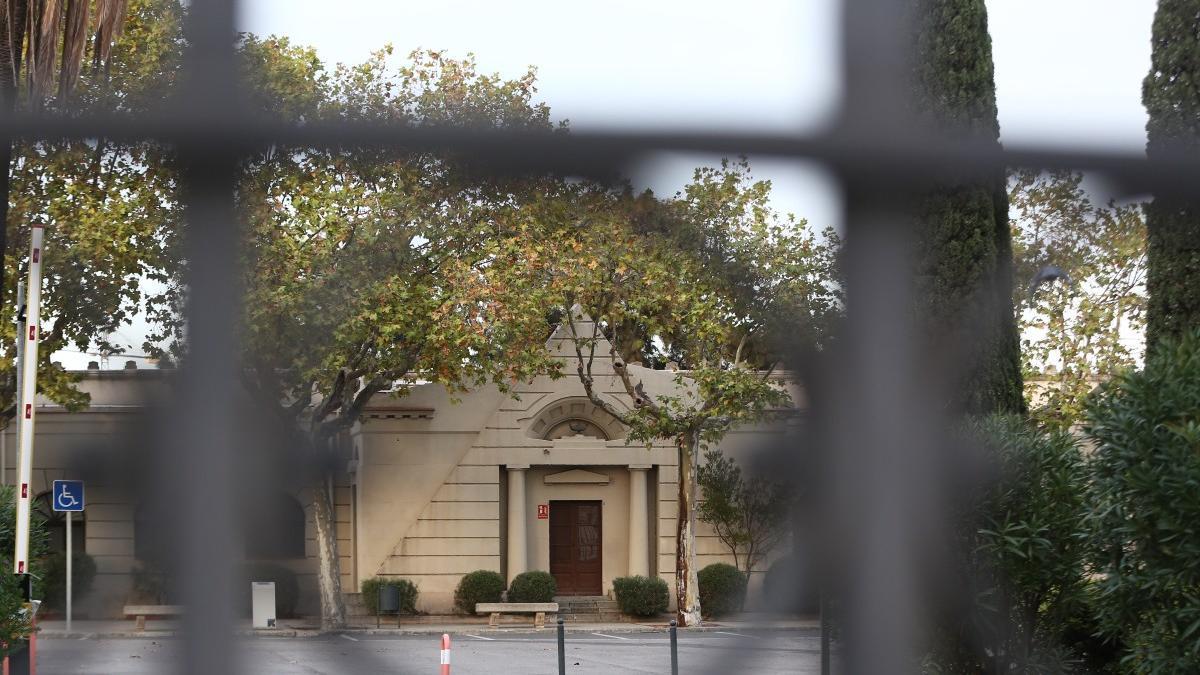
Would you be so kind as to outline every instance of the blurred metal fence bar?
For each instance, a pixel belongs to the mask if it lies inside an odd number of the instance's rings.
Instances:
[[[554,169],[584,174],[621,167],[659,151],[794,158],[829,164],[842,172],[885,185],[919,181],[965,169],[981,172],[1009,166],[1101,172],[1131,193],[1171,191],[1191,196],[1200,182],[1200,158],[1184,152],[1158,152],[1152,160],[1142,154],[1110,149],[1048,148],[1017,143],[998,149],[995,144],[971,139],[950,139],[928,129],[910,128],[903,134],[882,133],[890,127],[891,106],[875,110],[868,119],[880,120],[880,125],[855,126],[852,130],[836,123],[828,130],[790,135],[729,132],[693,133],[581,130],[566,135],[478,129],[417,128],[360,122],[308,123],[298,126],[267,123],[247,117],[236,118],[224,110],[220,117],[198,117],[195,109],[175,115],[151,115],[138,117],[94,116],[40,119],[23,115],[0,117],[0,139],[6,134],[17,138],[102,137],[220,144],[234,154],[273,143],[313,147],[373,146],[447,150],[495,164],[497,170]]]
[[[172,461],[160,464],[163,482],[172,487],[181,505],[172,561],[185,610],[181,672],[203,674],[239,672],[234,646],[233,573],[238,529],[234,518],[236,437],[234,404],[238,399],[236,324],[241,319],[237,266],[240,233],[236,223],[234,200],[236,149],[225,143],[211,143],[199,138],[182,138],[177,147],[183,174],[187,229],[184,252],[188,261],[186,316],[188,352],[173,413],[174,424],[166,427],[159,447],[173,449]],[[191,5],[187,75],[178,105],[221,129],[236,110],[234,0],[204,0]]]
[[[904,189],[913,175],[901,170],[904,161],[865,172],[844,164],[836,164],[845,202],[846,313],[840,356],[824,366],[839,370],[822,381],[830,389],[813,394],[830,402],[818,424],[825,429],[819,451],[831,454],[823,464],[829,473],[819,478],[830,485],[819,516],[827,527],[818,547],[836,557],[824,566],[841,572],[825,576],[823,586],[843,601],[839,614],[845,646],[845,668],[851,673],[911,673],[918,627],[913,618],[920,604],[915,534],[925,528],[927,516],[917,505],[930,475],[920,470],[929,446],[920,435],[929,433],[915,371],[920,361],[909,319],[913,296],[910,254],[913,245],[904,208]],[[886,0],[847,1],[843,10],[843,96],[840,124],[849,139],[908,138],[922,134],[912,115],[909,13],[915,3]]]

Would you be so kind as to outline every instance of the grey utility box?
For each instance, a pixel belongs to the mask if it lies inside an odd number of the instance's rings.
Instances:
[[[276,595],[274,582],[257,582],[251,582],[252,604],[252,624],[254,628],[276,628]]]

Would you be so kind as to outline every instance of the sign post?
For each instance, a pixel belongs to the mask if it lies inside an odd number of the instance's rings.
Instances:
[[[69,637],[71,632],[73,592],[73,556],[72,513],[84,511],[84,486],[83,481],[70,480],[55,480],[53,484],[52,499],[53,510],[57,512],[65,512],[66,526],[66,632]]]

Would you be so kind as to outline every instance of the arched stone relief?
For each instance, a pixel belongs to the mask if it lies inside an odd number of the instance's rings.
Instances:
[[[553,440],[575,438],[594,438],[601,441],[624,438],[626,430],[618,420],[584,397],[572,397],[555,401],[545,406],[533,419],[527,429],[527,435],[534,438],[546,440]]]

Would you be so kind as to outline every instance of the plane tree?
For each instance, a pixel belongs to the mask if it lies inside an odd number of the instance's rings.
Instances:
[[[832,231],[814,232],[805,221],[779,215],[769,207],[770,182],[753,180],[745,159],[697,170],[692,183],[670,199],[582,189],[576,212],[563,215],[577,223],[557,243],[563,257],[555,291],[561,294],[561,310],[575,347],[574,371],[590,400],[626,425],[632,441],[670,440],[677,448],[678,476],[675,586],[680,626],[696,625],[700,619],[695,546],[698,452],[715,445],[733,428],[769,417],[793,404],[788,386],[792,378],[782,367],[785,353],[805,342],[812,350],[824,347],[841,305],[836,262],[837,239]],[[605,395],[595,367],[598,359],[608,359],[629,405]],[[672,372],[665,379],[650,372],[669,367]]]
[[[178,332],[180,204],[170,150],[156,142],[103,139],[20,139],[5,148],[13,158],[9,180],[6,270],[7,299],[24,276],[28,262],[30,224],[45,227],[41,341],[39,352],[39,392],[73,410],[87,405],[89,397],[75,386],[79,379],[54,362],[54,353],[64,349],[115,353],[146,347],[114,336],[137,317],[154,333],[165,337]],[[173,0],[135,0],[121,16],[127,39],[112,45],[101,40],[88,49],[95,66],[81,73],[64,70],[71,86],[60,82],[58,97],[42,102],[47,114],[69,114],[83,109],[117,115],[144,112],[164,103],[180,65],[182,10]],[[7,422],[15,413],[14,329],[11,308],[4,308],[0,322],[4,358],[0,360],[0,413]]]
[[[238,206],[246,221],[241,369],[249,392],[294,431],[305,462],[315,532],[323,626],[335,629],[345,623],[330,477],[337,471],[341,440],[377,396],[402,397],[416,381],[439,383],[453,390],[493,383],[501,387],[555,369],[543,348],[547,337],[546,297],[526,265],[540,229],[522,206],[559,190],[563,182],[552,177],[496,175],[444,152],[349,148],[320,149],[274,146],[245,160],[238,186]],[[554,132],[547,107],[535,103],[533,73],[511,80],[479,73],[472,59],[456,60],[437,52],[416,52],[397,67],[386,49],[362,65],[327,70],[312,51],[282,40],[247,37],[242,44],[244,75],[258,96],[261,114],[298,124],[315,119],[363,119],[415,126],[484,127]]]

